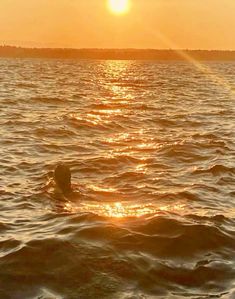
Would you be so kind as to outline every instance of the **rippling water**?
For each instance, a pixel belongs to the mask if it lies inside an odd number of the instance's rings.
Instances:
[[[235,203],[235,133],[235,63],[211,63],[203,66],[186,63],[168,63],[124,61],[20,60],[0,59],[0,112],[1,136],[0,159],[1,174],[0,179],[0,299],[42,299],[46,298],[69,299],[93,299],[212,298],[235,299]],[[73,180],[83,195],[76,201],[58,204],[48,192],[42,191],[55,166],[60,160],[66,163],[72,168]]]

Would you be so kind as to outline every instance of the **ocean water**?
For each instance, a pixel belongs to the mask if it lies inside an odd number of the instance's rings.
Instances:
[[[0,59],[0,170],[0,299],[143,299],[214,298],[235,299],[235,77],[235,63],[219,62],[201,64],[181,62],[109,61],[36,60]],[[62,202],[53,198],[53,191],[44,189],[56,164],[62,161],[71,167],[75,188],[82,194],[72,201]]]

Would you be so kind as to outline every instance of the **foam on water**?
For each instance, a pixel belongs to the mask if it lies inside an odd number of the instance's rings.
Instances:
[[[0,114],[1,136],[0,159],[1,174],[0,179],[0,299],[29,299],[62,298],[67,299],[110,298],[114,299],[173,298],[213,298],[232,299],[235,293],[235,229],[235,207],[234,203],[235,187],[235,111],[234,100],[235,72],[234,63],[212,63],[205,65],[211,76],[191,64],[132,61],[14,60],[0,59]],[[56,201],[51,194],[42,190],[58,161],[66,162],[72,168],[73,180],[81,194],[76,201],[64,203]]]

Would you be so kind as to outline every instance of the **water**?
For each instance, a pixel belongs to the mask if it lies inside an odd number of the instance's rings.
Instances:
[[[180,62],[176,63],[123,61],[30,60],[0,59],[0,112],[1,136],[0,159],[1,174],[0,179],[0,299],[42,299],[46,298],[83,299],[110,298],[114,299],[191,298],[235,298],[235,230],[235,207],[234,203],[235,187],[235,107],[234,102],[235,80],[235,63],[211,63],[203,66]],[[54,200],[51,191],[42,191],[58,161],[66,162],[72,169],[73,181],[82,194],[78,200],[64,204]]]

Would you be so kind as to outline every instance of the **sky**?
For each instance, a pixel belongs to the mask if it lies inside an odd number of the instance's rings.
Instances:
[[[128,12],[122,15],[117,15],[111,12],[107,4],[107,0],[0,0],[0,44],[4,44],[31,47],[61,47],[84,48],[145,48],[164,49],[168,48],[185,49],[223,49],[235,50],[235,0],[131,0],[131,6]]]

